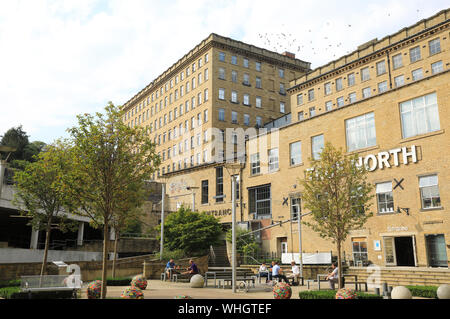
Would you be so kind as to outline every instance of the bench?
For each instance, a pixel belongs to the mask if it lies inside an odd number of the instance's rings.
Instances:
[[[251,283],[254,288],[255,284],[255,277],[251,278],[236,277],[236,283],[243,282],[247,284]],[[233,279],[231,278],[223,278],[219,280],[219,284],[218,287],[220,288],[222,282],[222,288],[225,289],[225,288],[229,283],[229,286],[232,286],[232,283]]]
[[[343,275],[343,280],[344,280],[343,284],[345,287],[345,284],[354,284],[355,286],[355,290],[358,291],[362,291],[361,287],[363,284],[365,288],[365,292],[369,291],[368,290],[367,282],[362,282],[357,280],[357,275]],[[348,277],[353,277],[354,279],[353,281],[349,281],[345,278],[350,278]]]
[[[21,291],[29,293],[29,298],[31,298],[31,293],[34,292],[50,291],[54,292],[59,291],[71,291],[73,299],[77,297],[77,291],[81,289],[81,275],[54,275],[32,276],[21,276]]]

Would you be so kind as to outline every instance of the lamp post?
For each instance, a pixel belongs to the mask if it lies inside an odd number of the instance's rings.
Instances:
[[[200,187],[191,186],[187,186],[186,189],[188,190],[192,190],[192,211],[195,211],[195,194],[194,190],[199,188]]]
[[[164,231],[165,203],[165,188],[167,180],[167,177],[163,176],[162,175],[160,179],[161,181],[161,187],[162,185],[161,192],[161,227],[160,254],[160,259],[161,261],[163,257],[164,243]]]
[[[302,217],[312,214],[312,212],[307,213],[303,214],[299,214],[301,213],[299,212],[297,217],[298,225],[299,244],[299,252],[300,270],[300,277],[303,277],[303,265],[302,246],[302,240],[301,225],[301,221]]]
[[[242,165],[238,162],[231,163],[225,164],[225,168],[226,168],[231,178],[232,186],[232,289],[233,293],[236,293],[236,174],[240,172]]]

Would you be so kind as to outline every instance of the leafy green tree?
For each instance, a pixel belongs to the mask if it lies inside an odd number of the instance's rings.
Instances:
[[[65,190],[63,179],[64,175],[68,172],[70,166],[67,150],[60,144],[48,145],[46,151],[39,154],[36,161],[32,163],[27,163],[22,170],[16,170],[14,177],[16,184],[16,190],[15,197],[13,201],[16,206],[20,208],[21,213],[31,217],[32,228],[36,230],[45,230],[46,236],[43,260],[41,270],[41,276],[45,273],[46,268],[49,244],[52,226],[57,220],[59,223],[58,228],[63,231],[76,229],[76,224],[68,220],[64,214],[61,214],[63,208],[70,207],[70,202]]]
[[[176,212],[169,214],[164,223],[164,235],[165,247],[172,251],[179,250],[183,250],[187,255],[191,255],[205,253],[211,245],[218,243],[219,237],[222,232],[221,226],[218,220],[213,216],[208,215],[204,213],[193,212],[188,208],[182,207]],[[160,230],[160,225],[156,227]]]
[[[46,145],[44,142],[36,141],[29,143],[29,137],[24,130],[23,132],[22,126],[18,126],[10,129],[3,135],[0,141],[0,145],[8,146],[12,147],[16,149],[9,158],[11,165],[10,167],[23,169],[27,162],[32,162],[36,159],[34,157],[40,153]]]
[[[236,231],[236,251],[244,254],[244,256],[252,256],[256,254],[259,249],[259,245],[253,233],[248,230],[237,228]],[[226,240],[230,243],[232,243],[232,229],[228,229],[226,236]]]
[[[68,129],[71,148],[71,158],[72,168],[65,180],[68,186],[68,190],[79,214],[90,217],[93,224],[103,228],[103,250],[102,281],[106,284],[109,232],[111,226],[120,214],[125,213],[141,206],[144,198],[139,194],[144,187],[145,182],[154,173],[160,163],[160,158],[155,152],[155,148],[144,127],[127,127],[122,120],[123,113],[116,106],[110,102],[105,108],[105,114],[97,113],[95,115],[87,114],[77,116],[79,125]],[[106,298],[106,285],[102,285],[101,298]]]
[[[312,212],[311,222],[302,222],[309,226],[323,238],[331,239],[336,245],[338,254],[339,276],[339,287],[342,287],[341,255],[342,245],[351,230],[360,229],[372,214],[369,210],[373,196],[373,185],[367,182],[367,169],[363,166],[357,166],[358,155],[348,156],[342,153],[342,149],[336,150],[331,143],[327,143],[323,149],[319,160],[310,160],[312,164],[311,170],[306,170],[304,179],[299,180],[303,188],[302,197],[305,208]]]

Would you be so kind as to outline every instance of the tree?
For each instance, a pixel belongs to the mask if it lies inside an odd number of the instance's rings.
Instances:
[[[205,253],[211,245],[218,243],[219,237],[222,232],[221,226],[218,220],[213,216],[208,215],[204,213],[193,212],[188,208],[182,207],[176,212],[169,214],[165,221],[164,228],[165,247],[171,251],[182,250],[187,254],[191,255]],[[160,225],[156,227],[160,230]]]
[[[240,228],[236,228],[236,250],[238,253],[242,253],[244,258],[243,262],[246,262],[248,256],[255,256],[259,249],[259,245],[256,240],[255,234],[247,230]],[[227,230],[226,238],[227,242],[232,243],[232,229]]]
[[[303,223],[309,226],[323,238],[331,239],[336,245],[338,254],[339,276],[339,287],[342,287],[341,268],[341,252],[342,244],[346,239],[350,231],[361,228],[372,214],[369,210],[373,196],[373,185],[367,182],[367,171],[365,167],[357,165],[357,155],[349,156],[344,155],[341,149],[337,150],[328,142],[323,149],[319,160],[311,160],[312,164],[311,170],[306,170],[304,179],[299,181],[303,187],[302,197],[305,208],[311,211],[312,221]]]
[[[101,298],[106,298],[107,259],[108,255],[108,238],[110,227],[121,213],[127,213],[122,209],[125,207],[130,210],[141,206],[143,202],[143,196],[136,196],[144,186],[145,181],[154,173],[160,163],[160,158],[155,152],[155,146],[151,141],[144,127],[128,127],[122,121],[123,113],[111,101],[105,108],[105,115],[101,113],[78,115],[78,126],[68,129],[70,137],[72,170],[66,177],[69,192],[78,209],[78,213],[90,217],[93,224],[103,227],[103,246],[102,285]]]
[[[45,230],[46,236],[43,260],[41,270],[41,276],[45,273],[46,269],[48,250],[52,225],[57,219],[59,222],[59,229],[63,231],[76,229],[76,224],[71,223],[64,215],[60,213],[64,207],[70,207],[70,203],[67,197],[63,181],[63,176],[68,172],[69,166],[67,151],[61,144],[49,145],[45,152],[40,153],[35,162],[26,164],[23,170],[18,170],[15,172],[14,179],[16,183],[16,191],[14,201],[15,206],[21,207],[21,212],[32,218],[31,219],[32,228],[36,230]]]
[[[44,148],[46,144],[40,141],[29,142],[28,136],[24,130],[23,132],[22,126],[10,128],[1,138],[0,145],[8,146],[12,147],[17,150],[11,154],[10,159],[12,167],[21,169],[29,162],[35,161],[35,156],[39,154]]]

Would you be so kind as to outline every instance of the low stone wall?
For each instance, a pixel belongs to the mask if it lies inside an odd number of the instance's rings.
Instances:
[[[37,263],[14,263],[0,264],[0,281],[3,281],[16,279],[20,279],[21,276],[30,275],[38,275],[40,274],[42,262]],[[51,263],[47,263],[47,274],[52,275],[58,275],[58,267]]]
[[[164,271],[167,261],[157,261],[146,261],[145,266],[143,272],[148,279],[160,279],[160,276]],[[204,256],[202,257],[195,257],[177,260],[175,260],[175,264],[181,266],[181,271],[189,266],[189,259],[193,259],[199,270],[202,275],[208,270],[208,262],[209,256]]]

